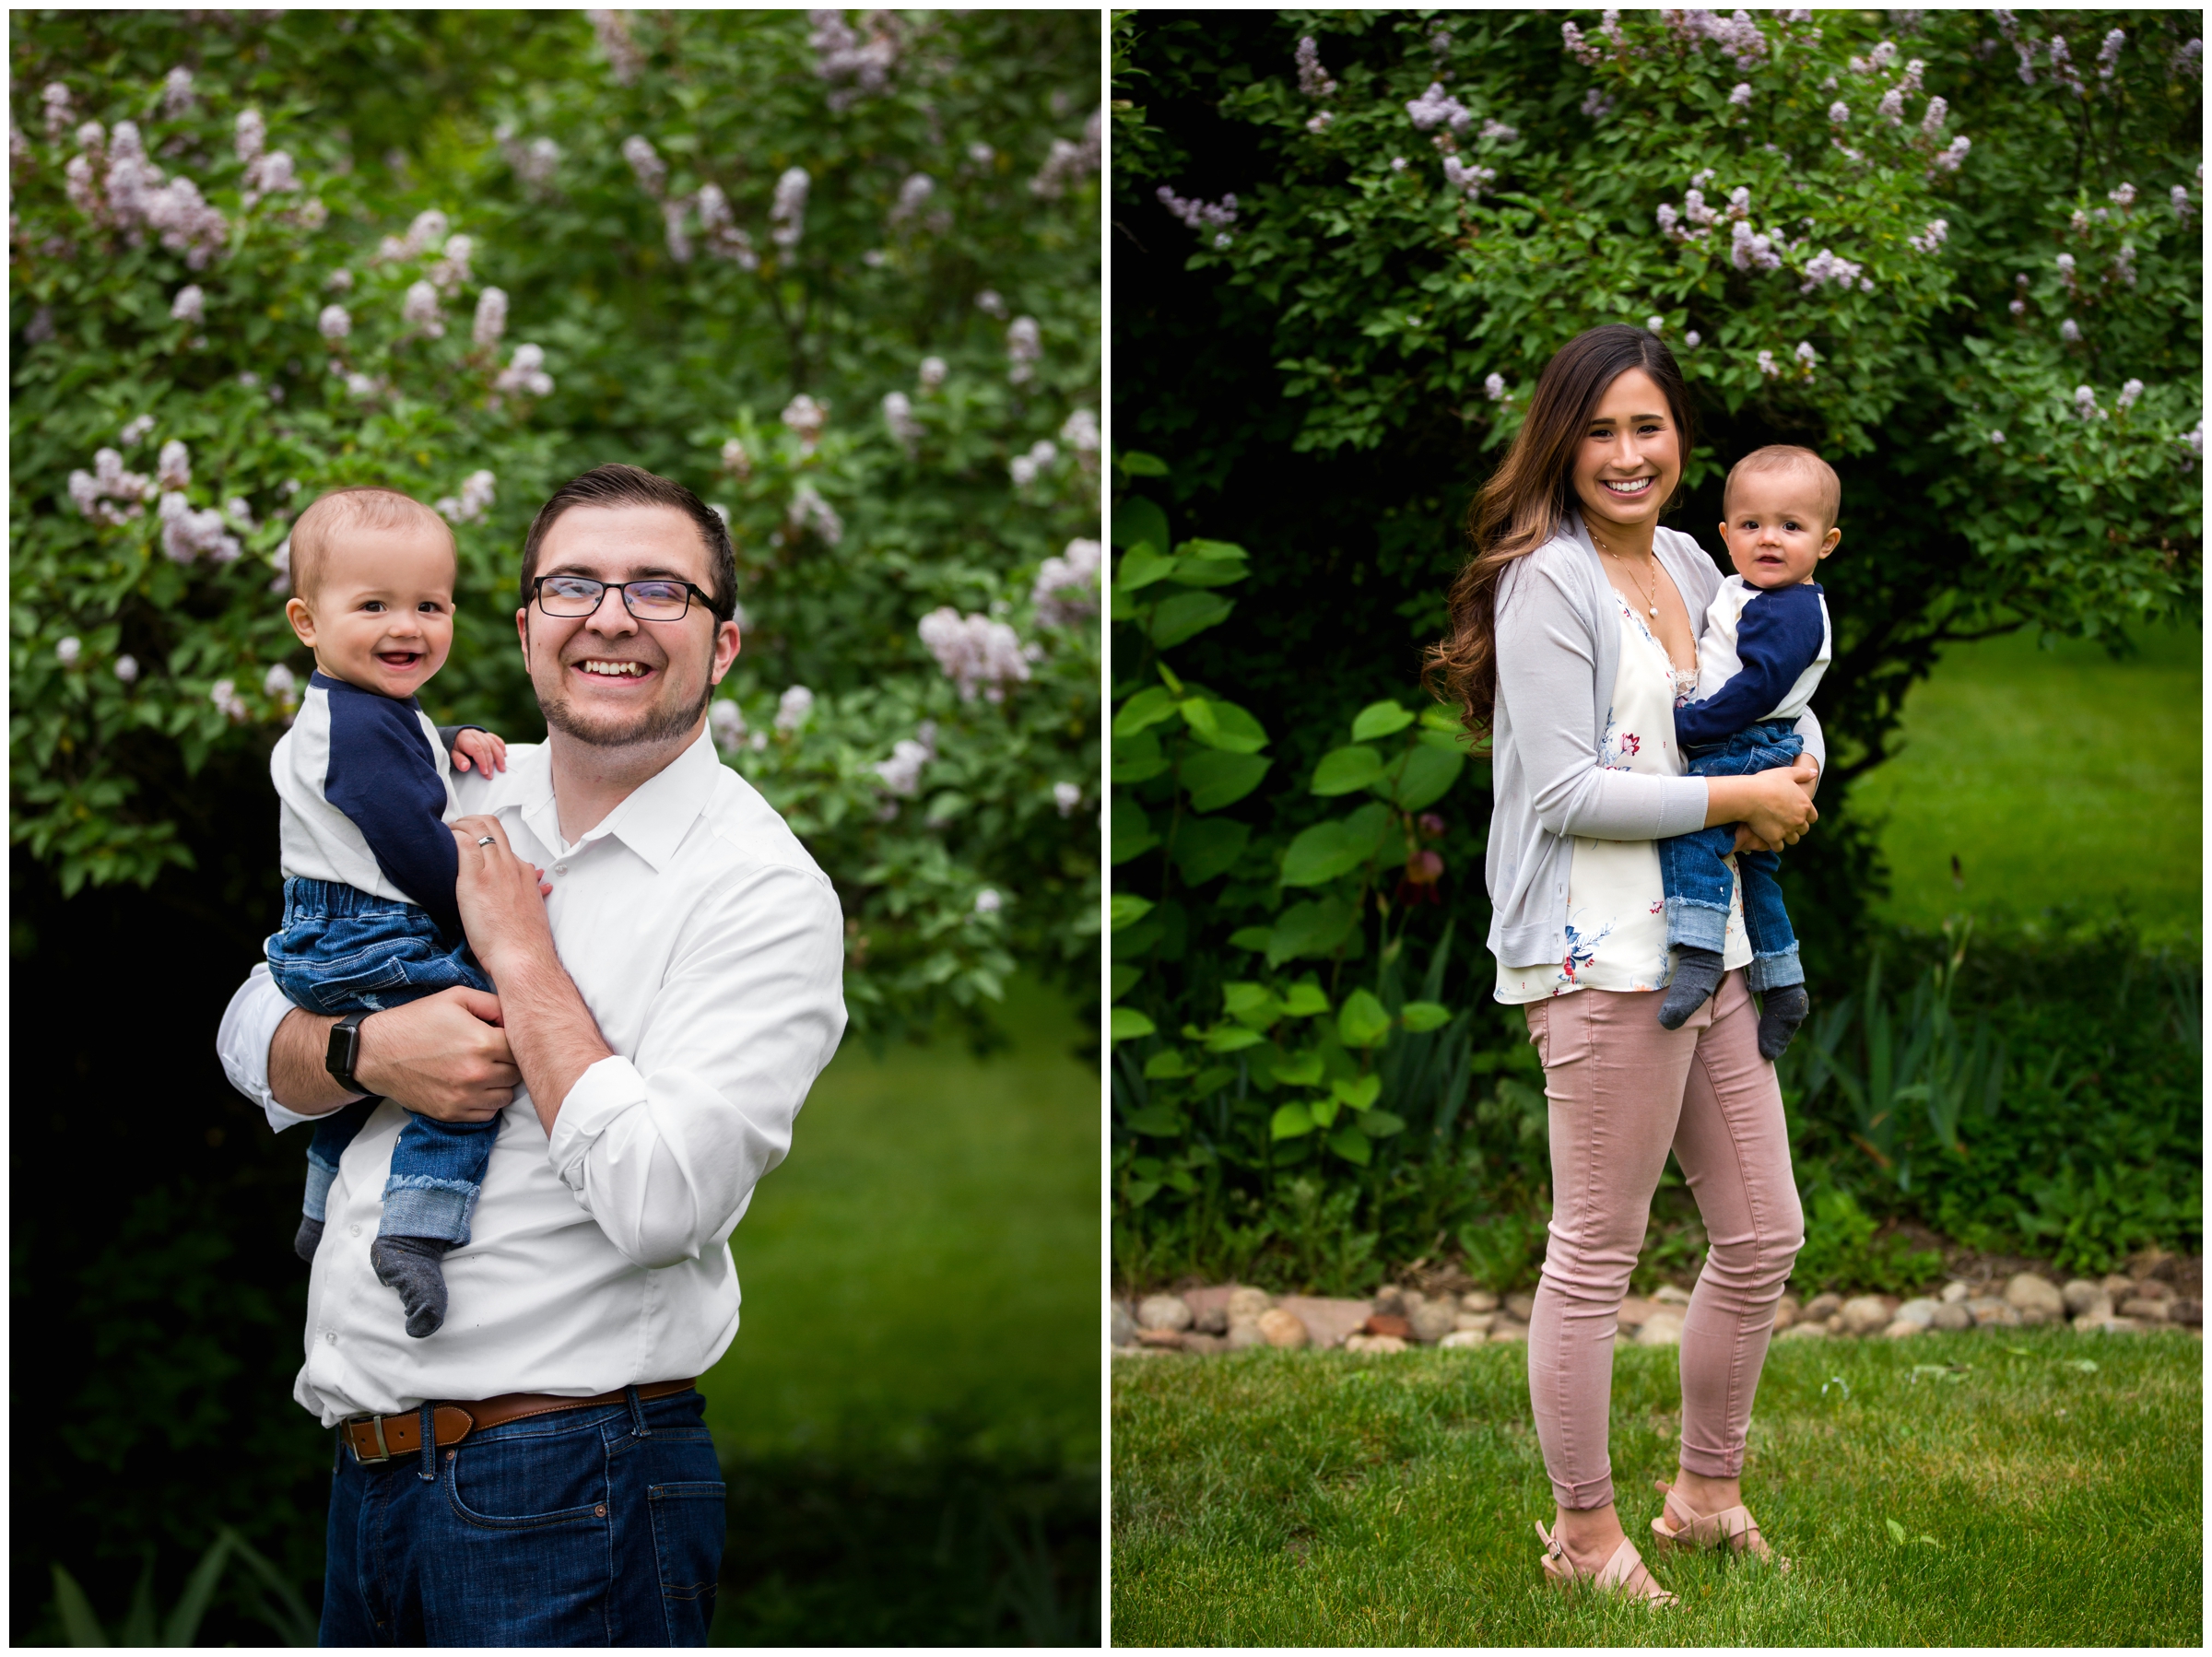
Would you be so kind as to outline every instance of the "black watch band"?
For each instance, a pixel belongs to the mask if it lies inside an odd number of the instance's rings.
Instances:
[[[324,1066],[336,1081],[350,1093],[373,1096],[373,1091],[359,1082],[353,1074],[359,1056],[359,1027],[371,1012],[359,1011],[343,1016],[330,1030]]]

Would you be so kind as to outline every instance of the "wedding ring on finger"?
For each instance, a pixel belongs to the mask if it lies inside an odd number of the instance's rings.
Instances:
[[[494,837],[485,836],[477,838],[477,843],[481,847],[494,845]]]

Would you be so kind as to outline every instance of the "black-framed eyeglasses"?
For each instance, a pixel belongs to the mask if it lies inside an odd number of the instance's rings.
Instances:
[[[683,618],[694,595],[712,610],[712,596],[694,583],[675,579],[651,578],[618,584],[626,609],[638,620],[674,621]],[[532,595],[544,614],[553,617],[580,618],[596,613],[610,584],[591,578],[563,574],[535,578]]]

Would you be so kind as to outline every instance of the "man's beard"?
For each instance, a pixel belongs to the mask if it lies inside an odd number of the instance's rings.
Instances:
[[[595,747],[611,748],[660,743],[685,734],[699,723],[714,687],[711,681],[705,684],[697,700],[688,707],[665,701],[639,711],[623,720],[592,721],[576,712],[564,691],[550,697],[540,694],[541,709],[549,726],[580,742]],[[566,666],[561,666],[559,683],[566,687]]]

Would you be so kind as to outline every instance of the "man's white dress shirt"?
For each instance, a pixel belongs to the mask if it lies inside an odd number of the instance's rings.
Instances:
[[[560,837],[546,747],[513,746],[506,773],[453,779],[463,814],[497,814],[516,852],[547,869],[550,929],[560,958],[614,1054],[587,1069],[562,1103],[549,1143],[524,1089],[504,1111],[468,1242],[445,1257],[450,1309],[444,1327],[425,1340],[406,1336],[398,1296],[376,1280],[370,1263],[391,1155],[406,1113],[385,1100],[347,1150],[328,1198],[326,1229],[311,1274],[304,1361],[293,1395],[328,1427],[345,1416],[524,1391],[581,1396],[703,1372],[725,1352],[738,1326],[740,1292],[727,1242],[759,1181],[787,1154],[794,1116],[844,1030],[841,915],[833,887],[779,815],[718,757],[705,735],[571,847]],[[259,965],[228,1006],[218,1042],[227,1075],[281,1129],[317,1119],[288,1111],[268,1092],[268,1044],[290,1005]]]

